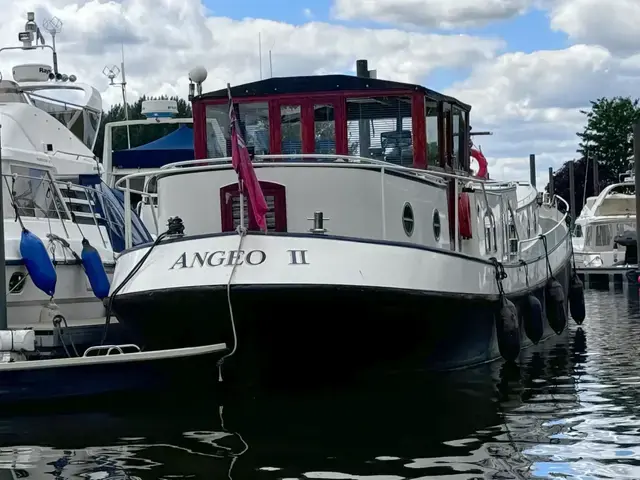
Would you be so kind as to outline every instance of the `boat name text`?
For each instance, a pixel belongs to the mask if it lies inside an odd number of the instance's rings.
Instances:
[[[187,252],[183,252],[168,270],[201,267],[212,267],[242,265],[257,266],[263,264],[267,259],[267,254],[261,250],[252,250],[248,251],[240,250],[231,250],[227,251],[198,252],[188,255]],[[289,265],[309,265],[307,250],[293,250],[287,250]]]

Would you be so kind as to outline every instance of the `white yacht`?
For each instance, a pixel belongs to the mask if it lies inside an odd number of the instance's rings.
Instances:
[[[588,271],[593,273],[599,269],[603,271],[612,267],[625,266],[625,246],[618,244],[615,240],[617,236],[636,231],[635,184],[635,177],[630,171],[622,177],[620,182],[608,186],[597,196],[588,198],[579,216],[576,220],[573,241],[573,245],[576,264],[579,271]]]
[[[92,152],[99,129],[102,112],[102,102],[99,92],[91,86],[76,83],[73,75],[60,74],[47,64],[26,64],[12,67],[13,80],[0,80],[0,135],[4,221],[4,242],[7,290],[7,305],[8,329],[36,329],[41,348],[70,348],[96,341],[105,329],[104,280],[100,286],[93,281],[104,272],[109,280],[115,264],[115,253],[124,248],[124,210],[122,196],[102,183],[100,163]],[[51,273],[45,257],[29,258],[37,241],[42,242],[54,267],[53,274],[43,277],[45,271]],[[150,240],[149,233],[134,215],[133,221],[139,228],[134,235],[142,242]],[[87,265],[86,255],[95,257],[97,252],[103,266]],[[20,37],[23,42],[29,42],[28,29]],[[33,14],[29,14],[29,22],[35,24]],[[94,267],[105,271],[93,272]]]

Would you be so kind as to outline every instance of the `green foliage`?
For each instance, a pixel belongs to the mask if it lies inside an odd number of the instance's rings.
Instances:
[[[144,126],[145,127],[134,126],[130,127],[131,148],[145,144],[162,137],[168,134],[177,128],[177,125],[160,124],[162,125]],[[177,117],[182,118],[188,118],[192,116],[191,103],[178,97],[170,97],[166,96],[154,97],[144,95],[132,104],[128,104],[128,112],[130,120],[145,119],[141,112],[142,108],[142,103],[147,100],[176,100],[178,111]],[[94,149],[94,154],[100,158],[102,158],[104,140],[104,125],[107,123],[125,120],[124,108],[122,104],[115,104],[107,112],[103,112],[102,118],[97,140]],[[122,150],[128,148],[127,129],[123,127],[118,127],[113,130],[113,140],[112,144],[113,150]]]
[[[588,197],[596,194],[593,178],[594,169],[593,164],[595,158],[598,165],[598,187],[599,191],[607,185],[618,180],[620,174],[624,173],[630,168],[633,152],[633,125],[640,120],[640,108],[638,99],[634,100],[628,97],[615,97],[610,99],[602,98],[592,101],[590,110],[580,112],[586,116],[586,124],[582,132],[576,133],[580,140],[578,152],[581,158],[574,162],[574,172],[576,215],[580,213],[584,202]],[[555,193],[569,201],[570,197],[569,180],[569,162],[554,173],[554,183]],[[586,159],[590,159],[588,167]]]

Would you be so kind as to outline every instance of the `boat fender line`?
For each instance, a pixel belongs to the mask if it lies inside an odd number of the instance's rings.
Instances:
[[[473,238],[472,236],[471,217],[471,212],[469,195],[467,192],[463,192],[459,195],[458,204],[458,211],[459,233],[463,239],[469,239]]]
[[[88,278],[93,292],[96,297],[101,300],[109,296],[110,283],[105,269],[99,253],[89,242],[85,237],[82,241],[83,249],[82,247],[81,258],[83,267]]]
[[[573,247],[573,242],[571,242],[572,266],[572,274],[569,289],[569,304],[571,316],[573,318],[577,325],[582,325],[586,317],[586,311],[584,295],[584,286],[577,273],[575,262],[575,257]]]
[[[231,299],[231,288],[232,282],[238,263],[234,262],[229,278],[226,289],[229,314],[231,324],[233,339],[233,347],[231,351],[220,358],[217,363],[218,369],[218,381],[223,382],[222,370],[225,360],[235,354],[238,344],[237,334]],[[236,254],[236,258],[239,258],[240,253],[247,230],[244,226],[239,225],[236,229],[236,231],[240,237]]]
[[[40,238],[25,228],[24,227],[21,234],[20,247],[20,252],[26,267],[28,273],[36,287],[52,298],[54,296],[57,282],[57,274],[54,265],[44,244]]]
[[[67,356],[67,357],[71,358],[72,356],[68,348],[64,339],[64,335],[68,330],[68,325],[65,317],[60,313],[59,313],[54,316],[52,320],[54,328],[54,331]],[[68,335],[70,344],[76,357],[80,357],[80,356],[73,340],[73,336],[69,331]],[[61,327],[64,322],[65,330]]]
[[[567,322],[566,297],[562,286],[558,280],[554,277],[549,261],[548,253],[547,240],[545,235],[540,235],[543,244],[547,269],[547,273],[548,277],[545,289],[545,308],[548,321],[549,324],[556,334],[560,335],[565,329]]]
[[[488,177],[488,163],[485,156],[483,155],[481,151],[471,147],[470,152],[471,157],[475,159],[478,163],[479,169],[476,175],[474,175],[478,178],[485,179]]]
[[[118,286],[114,288],[112,294],[106,299],[106,304],[105,325],[100,345],[103,345],[106,340],[110,323],[113,301],[115,297],[124,287],[137,273],[143,265],[154,249],[162,240],[168,236],[172,236],[176,237],[184,235],[184,226],[181,218],[176,216],[177,217],[170,217],[167,223],[168,227],[167,230],[159,235],[147,251]]]
[[[494,265],[496,273],[495,276],[499,292],[499,307],[495,320],[499,351],[504,360],[508,362],[514,362],[519,356],[521,345],[518,312],[515,304],[506,297],[502,283],[507,276],[503,266],[494,256],[490,260]]]
[[[538,344],[542,338],[544,333],[544,315],[542,305],[539,299],[529,290],[528,296],[520,303],[520,309],[522,316],[523,324],[526,335],[531,340],[534,345]],[[520,260],[520,264],[524,267],[526,287],[528,291],[529,289],[528,265],[524,260]]]

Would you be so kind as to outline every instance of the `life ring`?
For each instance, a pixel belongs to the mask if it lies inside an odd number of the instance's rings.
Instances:
[[[471,157],[476,160],[479,166],[479,169],[475,176],[479,178],[486,179],[488,176],[488,163],[482,152],[476,149],[472,148],[470,149]]]
[[[471,212],[469,196],[467,192],[462,192],[459,197],[458,202],[458,212],[459,230],[460,236],[464,239],[472,239]]]

